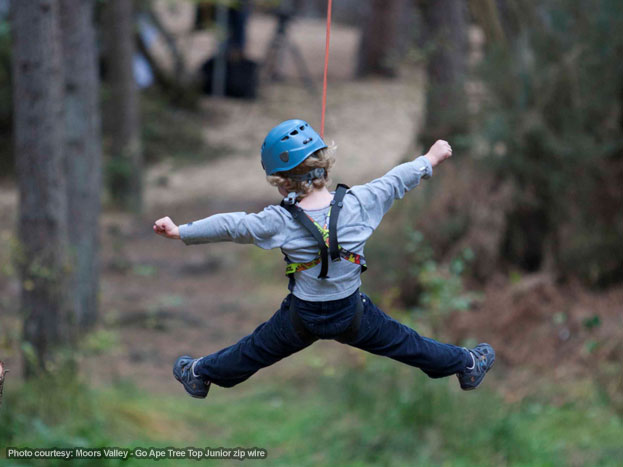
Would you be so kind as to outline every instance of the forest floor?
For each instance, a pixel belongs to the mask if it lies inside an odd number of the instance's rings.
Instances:
[[[153,235],[152,221],[167,214],[179,224],[225,211],[257,211],[280,200],[277,191],[266,183],[259,162],[259,148],[265,134],[273,125],[286,118],[301,117],[319,126],[320,98],[306,91],[291,65],[287,65],[283,82],[267,84],[256,101],[204,98],[199,115],[205,120],[205,143],[226,153],[217,159],[180,164],[165,160],[147,171],[145,214],[139,219],[107,209],[102,218],[101,324],[91,344],[107,351],[83,358],[83,367],[93,382],[101,385],[127,379],[152,392],[184,395],[171,374],[171,364],[180,354],[205,355],[237,341],[274,313],[287,292],[279,251],[266,252],[249,246],[225,244],[188,247]],[[558,397],[561,383],[584,381],[587,386],[601,375],[593,361],[614,362],[622,355],[623,291],[621,287],[598,293],[587,291],[579,286],[559,286],[548,275],[532,275],[517,279],[500,275],[484,286],[482,299],[470,310],[449,316],[443,335],[459,345],[476,339],[492,343],[499,353],[498,364],[486,383],[510,402],[543,392],[543,383]],[[353,185],[371,180],[415,152],[413,142],[423,114],[423,75],[416,67],[410,66],[395,80],[351,80],[356,46],[356,29],[336,25],[333,35],[326,136],[340,146],[333,180]],[[361,364],[362,352],[333,342],[321,342],[257,374],[252,380],[258,384],[307,377],[314,372],[328,374]],[[293,39],[303,51],[316,80],[320,78],[323,22],[308,20],[293,29]],[[16,326],[19,285],[7,266],[0,282],[4,322]],[[0,228],[3,244],[11,242],[17,206],[14,186],[7,182],[0,188],[0,215],[6,220]],[[251,56],[260,58],[270,36],[272,19],[259,17],[251,23]],[[6,360],[14,369],[19,367],[16,347]],[[3,248],[0,260],[8,265],[9,248]],[[579,385],[576,394],[562,394],[562,399],[580,395],[586,386]],[[385,310],[401,319],[400,310]],[[364,279],[364,287],[375,288]],[[203,57],[192,57],[195,64]]]

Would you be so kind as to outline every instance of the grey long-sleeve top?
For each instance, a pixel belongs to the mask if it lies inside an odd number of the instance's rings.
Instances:
[[[180,226],[180,237],[186,245],[227,241],[247,244],[252,243],[264,249],[279,248],[293,262],[308,262],[319,256],[317,242],[303,226],[293,219],[287,210],[278,205],[272,205],[257,213],[238,212],[218,214]],[[338,221],[338,241],[341,246],[351,252],[363,255],[365,244],[395,200],[403,198],[406,192],[417,186],[421,179],[432,177],[432,166],[426,157],[419,157],[413,161],[398,165],[383,176],[363,185],[354,186],[347,191]],[[309,301],[328,301],[344,298],[354,293],[361,284],[360,275],[360,266],[345,260],[329,263],[328,278],[318,279],[320,264],[307,270],[295,273],[294,295],[301,299]],[[329,211],[329,206],[321,209],[304,211],[321,225],[325,225]]]

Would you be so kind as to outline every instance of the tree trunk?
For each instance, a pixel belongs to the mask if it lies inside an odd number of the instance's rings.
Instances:
[[[372,74],[377,74],[385,76],[396,76],[399,57],[399,25],[402,15],[405,11],[406,5],[404,0],[370,0],[368,7],[368,11],[362,26],[357,63],[356,76],[361,77]]]
[[[72,306],[78,325],[84,329],[94,324],[97,318],[99,272],[98,253],[99,249],[98,224],[100,209],[101,175],[101,148],[98,70],[93,17],[95,0],[60,0],[61,25],[65,75],[65,167],[67,186],[69,238],[72,263],[72,277],[71,286],[73,302]]]
[[[107,16],[108,63],[111,95],[108,108],[111,134],[110,188],[113,199],[124,207],[128,208],[137,213],[141,212],[142,204],[142,153],[140,131],[138,88],[133,75],[133,57],[135,49],[134,38],[133,5],[132,0],[109,0]]]
[[[53,349],[68,338],[67,273],[66,189],[62,163],[64,131],[63,118],[63,85],[62,56],[58,18],[58,3],[54,0],[21,0],[11,2],[12,14],[13,52],[12,56],[14,121],[16,164],[20,204],[18,236],[21,242],[21,248],[18,256],[21,273],[21,309],[24,319],[23,337],[28,349],[25,353],[25,374],[30,377],[37,367],[45,368],[45,362],[51,358]]]
[[[447,139],[466,130],[466,112],[464,82],[466,73],[468,45],[467,38],[467,0],[419,0],[425,31],[424,38],[426,49],[430,51],[427,63],[428,80],[426,121],[421,139],[426,148],[437,139]]]

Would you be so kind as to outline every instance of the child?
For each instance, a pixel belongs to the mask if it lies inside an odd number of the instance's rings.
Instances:
[[[334,147],[328,147],[308,123],[301,120],[287,120],[268,132],[261,151],[261,161],[268,180],[285,198],[281,205],[271,205],[258,214],[234,213],[219,214],[178,227],[168,216],[157,220],[153,228],[156,233],[171,239],[181,239],[186,245],[224,241],[254,244],[265,249],[280,248],[285,256],[290,293],[283,301],[280,308],[270,319],[234,345],[202,358],[178,357],[172,373],[192,397],[205,398],[212,383],[229,388],[247,379],[257,371],[308,346],[318,339],[331,339],[417,367],[434,379],[457,374],[462,390],[472,390],[479,385],[495,360],[494,350],[486,343],[469,350],[422,337],[415,331],[391,318],[374,305],[368,296],[359,292],[361,272],[366,268],[363,252],[365,243],[396,199],[400,199],[423,179],[431,178],[433,168],[452,155],[452,148],[446,141],[437,141],[424,156],[397,166],[382,177],[363,185],[349,188],[339,184],[334,196],[327,188],[329,171],[333,164]]]

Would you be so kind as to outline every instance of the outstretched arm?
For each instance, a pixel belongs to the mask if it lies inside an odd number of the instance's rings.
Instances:
[[[227,241],[239,243],[252,243],[264,249],[279,248],[285,239],[285,215],[275,206],[269,206],[259,213],[248,214],[244,212],[237,212],[216,214],[206,218],[178,226],[168,217],[164,217],[156,221],[153,228],[155,233],[171,239],[181,239],[186,245]]]
[[[354,187],[349,191],[358,198],[365,216],[370,226],[376,228],[385,214],[393,204],[394,200],[403,198],[406,193],[417,186],[422,178],[429,178],[432,174],[432,168],[438,165],[452,155],[452,149],[446,141],[438,140],[424,156],[419,157],[412,161],[396,166],[383,176],[364,185]]]

